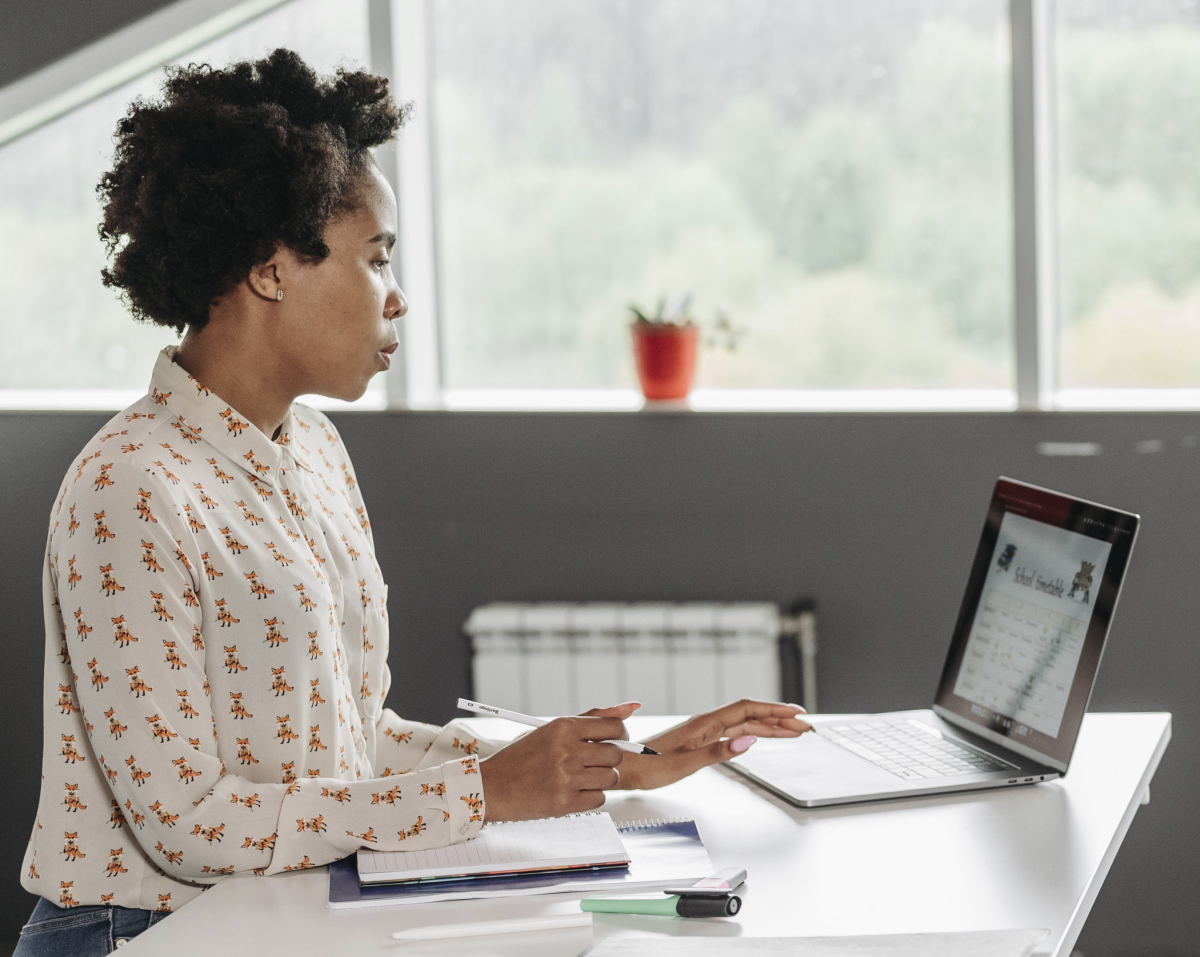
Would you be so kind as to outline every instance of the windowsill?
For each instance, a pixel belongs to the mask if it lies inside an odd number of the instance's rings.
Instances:
[[[810,390],[790,389],[696,389],[687,400],[675,402],[647,402],[637,390],[627,389],[446,389],[439,403],[414,408],[458,412],[983,412],[1010,412],[1016,409],[1015,393],[1000,389],[957,390],[883,389]],[[1058,392],[1050,404],[1050,411],[1200,411],[1200,388],[1194,389],[1071,389]],[[135,390],[0,390],[0,411],[120,411],[145,394]],[[323,411],[381,411],[388,407],[383,391],[373,390],[352,403],[308,394],[299,400]]]
[[[1008,390],[919,390],[915,389],[845,390],[751,389],[697,389],[685,400],[669,402],[649,402],[633,389],[449,389],[444,394],[440,408],[450,411],[630,411],[760,412],[957,411],[1013,411],[1016,407],[1015,394]]]
[[[1145,388],[1098,388],[1084,389],[1074,388],[1059,391],[1054,398],[1053,409],[1064,411],[1179,411],[1200,410],[1200,388],[1149,389]]]

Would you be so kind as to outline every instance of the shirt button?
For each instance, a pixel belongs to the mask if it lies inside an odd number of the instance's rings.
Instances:
[[[306,512],[312,512],[312,503],[308,500],[304,500],[301,504],[302,509]]]
[[[356,751],[360,756],[364,753],[365,749],[365,742],[361,740],[356,742]]]
[[[339,581],[334,581],[330,584],[330,588],[333,593],[339,593],[341,590],[341,585]]]
[[[460,835],[466,835],[469,830],[469,825],[465,824],[461,826],[459,831]]]

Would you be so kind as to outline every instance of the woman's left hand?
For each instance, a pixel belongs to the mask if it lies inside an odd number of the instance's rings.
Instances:
[[[811,725],[799,718],[805,710],[797,705],[744,699],[707,713],[697,715],[644,743],[660,753],[656,755],[624,755],[620,767],[620,789],[644,789],[660,787],[681,779],[704,767],[726,761],[744,752],[760,737],[796,737],[811,729]],[[594,709],[586,714],[596,716],[627,716],[629,705],[621,705],[613,709]]]

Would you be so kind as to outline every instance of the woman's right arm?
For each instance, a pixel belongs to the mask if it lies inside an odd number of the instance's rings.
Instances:
[[[196,881],[238,871],[274,872],[326,863],[364,846],[390,850],[442,846],[475,834],[482,821],[471,820],[470,795],[480,790],[477,757],[469,757],[382,780],[305,779],[290,785],[250,781],[221,759],[206,675],[200,584],[190,530],[172,500],[170,488],[153,470],[113,469],[107,483],[93,481],[98,462],[68,488],[57,527],[50,541],[51,567],[75,681],[74,693],[86,722],[92,750],[120,807],[145,819],[130,831],[150,859],[171,876]]]

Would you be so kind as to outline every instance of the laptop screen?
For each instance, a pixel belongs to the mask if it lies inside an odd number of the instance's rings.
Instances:
[[[1138,526],[1138,516],[1003,478],[997,483],[935,702],[935,711],[954,723],[1061,770],[1066,770],[1088,702]]]

